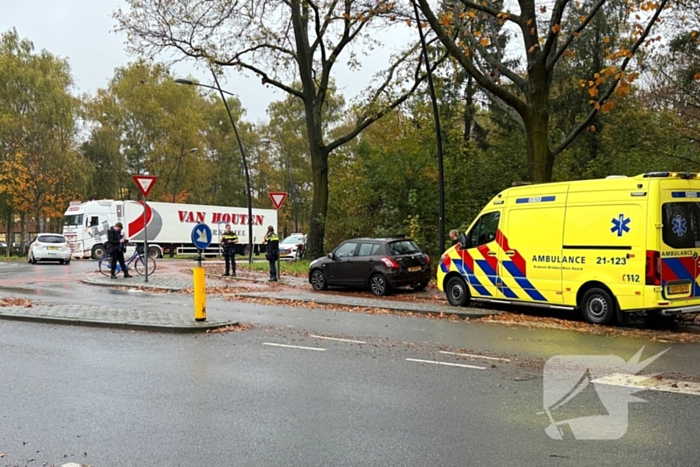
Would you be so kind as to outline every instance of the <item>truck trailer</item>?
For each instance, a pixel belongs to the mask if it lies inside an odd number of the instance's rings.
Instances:
[[[225,225],[229,224],[239,237],[237,253],[246,255],[249,250],[262,243],[269,225],[277,229],[277,211],[266,209],[254,209],[250,220],[247,208],[155,202],[150,202],[146,204],[144,217],[144,203],[140,201],[125,201],[104,199],[85,202],[76,201],[71,202],[65,214],[63,232],[69,244],[74,258],[88,258],[99,259],[104,255],[108,229],[118,222],[123,223],[125,236],[131,242],[139,244],[144,242],[144,231],[147,231],[150,257],[162,257],[165,252],[175,252],[179,248],[190,248],[194,251],[191,239],[192,228],[199,223],[207,224],[211,228],[213,235],[212,247],[218,246],[220,237],[225,229]],[[248,222],[253,224],[253,239],[248,238]]]

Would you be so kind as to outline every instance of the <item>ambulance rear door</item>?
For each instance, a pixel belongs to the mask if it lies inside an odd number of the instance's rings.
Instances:
[[[700,270],[698,266],[698,259],[700,252],[700,181],[692,180],[671,179],[660,181],[661,236],[659,249],[661,265],[661,277],[662,295],[665,300],[686,300],[700,297],[700,287],[697,281]]]

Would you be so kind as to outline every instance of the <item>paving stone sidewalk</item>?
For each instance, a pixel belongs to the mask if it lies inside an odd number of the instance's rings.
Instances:
[[[151,311],[127,310],[102,306],[76,305],[36,305],[31,307],[0,307],[0,319],[30,321],[51,324],[62,324],[161,332],[182,333],[203,332],[207,330],[237,324],[236,321],[208,318],[202,322],[194,321],[192,316],[170,311]]]
[[[461,308],[445,305],[406,301],[401,300],[377,299],[320,293],[288,292],[266,292],[262,293],[243,293],[239,296],[254,298],[268,298],[285,301],[299,301],[330,305],[358,307],[377,308],[425,314],[443,313],[447,315],[456,315],[462,317],[477,318],[500,313],[500,311],[471,308]]]

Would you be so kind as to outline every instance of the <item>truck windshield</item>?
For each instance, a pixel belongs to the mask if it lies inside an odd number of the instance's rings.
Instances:
[[[79,215],[68,215],[64,217],[64,225],[67,226],[77,226],[82,225],[83,219],[83,215],[81,214]]]
[[[667,203],[662,206],[662,213],[663,231],[662,229],[663,242],[667,245],[675,249],[681,249],[700,248],[700,203],[690,202],[677,202],[675,203]]]

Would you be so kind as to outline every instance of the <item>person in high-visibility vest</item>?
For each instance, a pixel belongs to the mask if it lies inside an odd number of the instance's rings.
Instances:
[[[225,227],[225,231],[221,237],[225,262],[225,272],[222,276],[229,276],[236,277],[236,261],[235,263],[236,245],[238,242],[238,237],[236,233],[231,230],[231,225],[227,224]]]
[[[267,250],[266,254],[266,258],[269,262],[269,268],[270,276],[269,281],[277,281],[277,277],[276,262],[279,256],[279,239],[278,235],[274,231],[274,227],[269,225],[267,233],[264,239],[266,246]]]

